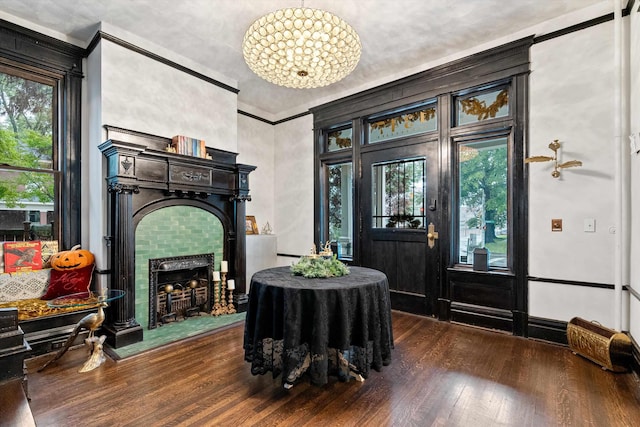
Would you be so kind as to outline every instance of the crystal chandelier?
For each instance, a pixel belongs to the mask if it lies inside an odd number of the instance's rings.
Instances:
[[[244,36],[243,47],[244,59],[252,71],[262,78],[277,85],[293,88],[313,88],[326,86],[345,78],[356,66],[361,56],[361,43],[358,35],[352,27],[340,18],[326,11],[308,8],[290,8],[278,10],[261,17],[251,25]]]

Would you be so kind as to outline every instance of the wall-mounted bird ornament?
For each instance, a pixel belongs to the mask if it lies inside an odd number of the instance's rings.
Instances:
[[[572,160],[562,163],[558,163],[558,152],[560,148],[560,143],[558,140],[554,140],[553,142],[549,144],[549,148],[554,152],[553,156],[546,156],[542,155],[538,156],[532,156],[525,159],[525,163],[554,161],[554,169],[551,174],[553,178],[557,178],[561,175],[559,169],[582,166],[582,162],[578,160]]]

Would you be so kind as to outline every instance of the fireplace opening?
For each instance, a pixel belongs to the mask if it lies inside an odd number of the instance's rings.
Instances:
[[[214,263],[214,253],[149,259],[149,317],[148,328],[153,329],[166,323],[183,320],[193,316],[198,316],[202,312],[209,312],[212,307],[211,299],[212,293],[212,274]]]

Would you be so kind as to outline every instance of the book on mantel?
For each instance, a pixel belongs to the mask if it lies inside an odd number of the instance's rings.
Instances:
[[[206,150],[205,141],[200,139],[193,138],[181,135],[177,135],[172,138],[172,146],[177,154],[206,158]]]

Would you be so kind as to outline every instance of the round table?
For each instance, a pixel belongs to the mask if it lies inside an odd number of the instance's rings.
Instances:
[[[350,267],[350,274],[340,277],[311,279],[293,275],[287,266],[258,271],[252,276],[244,333],[245,360],[251,363],[251,371],[255,375],[272,371],[274,378],[281,374],[285,386],[291,385],[307,372],[313,384],[322,385],[328,383],[328,375],[334,374],[344,381],[353,376],[367,378],[371,367],[378,371],[390,363],[393,341],[388,283],[385,274],[376,270],[359,267]]]

